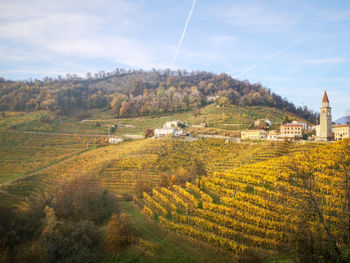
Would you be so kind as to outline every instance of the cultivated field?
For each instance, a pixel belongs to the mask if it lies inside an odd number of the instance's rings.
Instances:
[[[24,133],[20,131],[7,130],[1,129],[0,132],[0,184],[14,178],[38,171],[77,154],[103,145],[104,138],[100,137],[59,135],[53,134],[42,134]]]

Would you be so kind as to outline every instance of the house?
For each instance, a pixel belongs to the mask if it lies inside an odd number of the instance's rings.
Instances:
[[[176,137],[184,135],[186,135],[182,129],[170,128],[166,128],[162,127],[164,128],[156,128],[154,131],[154,137],[166,137],[164,136],[172,137]]]
[[[297,121],[292,121],[292,125],[293,124],[301,125],[302,127],[302,129],[307,130],[311,130],[311,128],[307,122]]]
[[[164,124],[162,128],[156,128],[154,131],[154,137],[156,138],[168,136],[166,137],[172,137],[185,136],[187,135],[183,130],[182,128],[187,126],[186,125],[184,122],[180,121],[176,120],[178,121],[168,121]]]
[[[112,136],[108,137],[108,142],[111,143],[115,144],[123,142],[125,140],[121,137]]]
[[[267,138],[267,140],[271,141],[275,141],[279,140],[280,131],[276,130],[270,130],[272,131],[268,131]]]
[[[262,140],[266,139],[267,135],[267,132],[264,130],[260,129],[258,130],[250,130],[242,131],[241,134],[241,139],[244,140]]]
[[[350,138],[350,124],[344,124],[342,125],[334,125],[333,127],[334,135],[334,139],[337,141],[347,138]]]
[[[161,137],[166,137],[164,136],[172,137],[176,135],[174,134],[177,134],[176,128],[166,127],[162,127],[164,128],[156,128],[154,131],[154,135],[156,138]]]
[[[302,125],[289,123],[280,126],[280,137],[283,138],[290,138],[294,139],[300,137],[302,137]]]

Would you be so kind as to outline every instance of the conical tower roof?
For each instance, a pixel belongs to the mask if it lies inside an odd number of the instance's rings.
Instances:
[[[326,91],[325,90],[322,102],[328,102],[329,104],[329,101],[328,96]]]

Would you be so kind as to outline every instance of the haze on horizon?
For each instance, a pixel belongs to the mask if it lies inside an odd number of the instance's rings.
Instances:
[[[241,80],[247,79],[252,83],[257,82],[288,99],[297,105],[305,105],[318,112],[324,89],[328,92],[334,120],[349,113],[350,81],[350,50],[348,45],[350,38],[350,1],[256,1],[234,1],[184,0],[180,1],[140,0],[131,1],[123,0],[93,0],[88,3],[80,0],[45,1],[33,0],[8,0],[0,2],[0,76],[10,79],[38,78],[76,73],[84,76],[88,72],[96,72],[100,70],[111,71],[118,67],[142,69],[165,68],[212,71],[216,73],[225,72]]]

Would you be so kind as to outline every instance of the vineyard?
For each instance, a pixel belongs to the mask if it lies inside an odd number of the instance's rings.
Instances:
[[[35,134],[25,134],[14,131],[10,131],[1,135],[11,134],[11,139],[4,140],[3,145],[13,145],[12,148],[2,146],[2,150],[6,150],[6,158],[11,157],[11,148],[13,158],[17,158],[23,154],[22,167],[15,162],[13,168],[10,161],[3,161],[3,170],[27,172],[35,172],[35,175],[8,186],[6,186],[6,190],[15,195],[27,196],[38,187],[47,189],[51,189],[61,182],[79,175],[89,175],[98,176],[103,184],[121,198],[134,195],[141,183],[143,187],[151,189],[159,185],[162,177],[171,182],[181,166],[190,171],[191,162],[194,156],[201,158],[206,165],[208,174],[228,170],[249,163],[253,163],[315,147],[318,144],[298,144],[289,142],[248,144],[225,143],[222,139],[204,139],[191,142],[170,139],[160,140],[150,140],[132,141],[96,149],[90,148],[103,140],[101,139],[81,136],[77,137]],[[83,151],[87,151],[87,143],[91,150],[72,157],[74,146]],[[64,161],[39,172],[40,167],[45,167],[67,157],[71,157]],[[50,153],[58,155],[61,147],[61,152],[67,155],[58,156],[55,160],[50,159]],[[19,153],[17,149],[26,148]],[[16,139],[22,138],[21,141],[11,141]],[[71,150],[70,155],[67,151]]]
[[[324,216],[321,222],[330,229],[331,235],[336,237],[337,244],[345,244],[344,229],[348,229],[347,189],[345,186],[346,176],[343,169],[349,169],[349,141],[330,145],[317,147],[307,152],[302,152],[292,156],[285,156],[251,164],[247,164],[233,169],[213,172],[209,175],[201,179],[200,186],[198,181],[180,186],[174,185],[168,189],[163,187],[153,189],[151,193],[144,193],[143,198],[137,201],[144,214],[160,223],[164,228],[214,245],[240,255],[244,250],[254,249],[265,255],[273,255],[288,248],[288,242],[291,235],[297,232],[300,225],[304,224],[307,212],[304,208],[308,206],[308,197],[312,196]],[[318,219],[313,217],[309,219],[315,231],[320,231],[321,236],[328,235],[325,231],[317,228]],[[305,183],[302,178],[305,169],[311,176]],[[323,156],[329,156],[324,162],[320,161]]]
[[[98,177],[102,184],[115,194],[119,199],[127,201],[134,199],[143,215],[153,220],[165,230],[179,234],[216,248],[238,256],[249,251],[257,251],[266,258],[288,250],[292,234],[298,232],[303,224],[310,225],[310,229],[324,238],[328,233],[318,225],[323,220],[331,235],[336,237],[337,244],[344,245],[347,237],[343,230],[348,228],[347,192],[343,185],[346,180],[344,170],[349,168],[349,140],[332,144],[283,142],[239,143],[227,143],[221,139],[203,139],[189,142],[173,139],[127,141],[120,144],[100,147],[102,138],[85,136],[76,136],[29,134],[7,129],[1,133],[2,179],[7,171],[18,172],[21,176],[32,172],[32,175],[1,188],[1,198],[23,203],[27,198],[42,198],[43,193],[51,192],[59,185],[78,176]],[[201,160],[207,173],[199,178],[190,175],[194,158]],[[310,192],[323,215],[322,220],[313,214],[309,216],[310,206],[308,199]],[[158,244],[151,244],[141,240],[140,247],[151,250]],[[310,176],[307,182],[302,180],[306,170]],[[186,174],[185,180],[178,180],[179,174]]]
[[[93,137],[56,135],[44,134],[29,134],[21,132],[8,130],[0,130],[0,183],[16,177],[24,175],[28,173],[36,171],[46,167],[80,152],[103,145],[103,138]]]
[[[119,145],[112,145],[89,150],[78,155],[73,156],[66,160],[50,167],[42,171],[38,171],[35,175],[24,179],[12,184],[5,186],[4,189],[10,194],[18,196],[29,196],[33,197],[38,196],[39,198],[42,190],[49,192],[53,190],[59,185],[78,176],[95,176],[102,170],[107,167],[110,162],[116,159],[125,157],[126,155],[131,154],[134,149],[137,149],[147,142],[145,139],[140,141],[134,141],[123,143]]]

